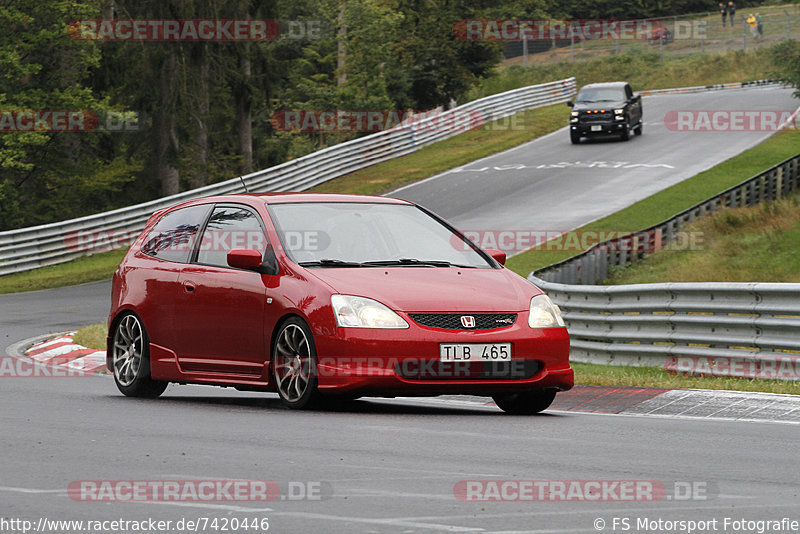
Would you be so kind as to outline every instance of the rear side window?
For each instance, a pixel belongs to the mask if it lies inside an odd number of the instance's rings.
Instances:
[[[230,250],[243,248],[259,250],[263,255],[267,247],[267,239],[257,215],[248,209],[231,206],[219,206],[214,209],[201,239],[197,260],[197,263],[216,266],[227,267],[227,254]]]
[[[163,216],[150,232],[141,248],[144,253],[164,260],[179,262],[188,262],[200,227],[204,220],[209,208],[206,204],[179,209],[170,212]]]

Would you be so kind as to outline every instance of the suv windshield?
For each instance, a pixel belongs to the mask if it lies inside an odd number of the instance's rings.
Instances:
[[[626,100],[624,90],[613,88],[583,88],[580,92],[576,99],[576,102],[581,103],[610,102],[618,102]]]
[[[449,267],[492,268],[491,264],[460,237],[434,218],[414,205],[347,202],[304,202],[300,203],[273,204],[269,206],[281,241],[286,252],[296,263],[309,267],[382,267],[391,266],[414,267]]]

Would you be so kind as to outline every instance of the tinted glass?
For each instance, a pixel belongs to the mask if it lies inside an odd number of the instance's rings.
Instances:
[[[319,203],[274,204],[271,208],[279,235],[286,251],[296,263],[327,261],[362,262],[379,262],[411,259],[426,262],[447,262],[454,265],[470,267],[491,268],[490,264],[479,254],[448,228],[416,206],[403,204],[359,203]]]
[[[617,102],[626,100],[625,91],[621,88],[583,88],[580,92],[576,99],[576,102],[588,103],[603,102]]]
[[[193,249],[196,237],[199,229],[209,208],[206,204],[174,210],[164,215],[149,233],[142,247],[144,253],[169,261],[182,262],[187,262],[190,254]]]
[[[197,260],[198,263],[219,266],[228,266],[227,259],[227,254],[230,250],[245,248],[258,250],[263,254],[266,249],[267,241],[258,217],[248,209],[233,207],[216,207],[213,212],[201,239]]]

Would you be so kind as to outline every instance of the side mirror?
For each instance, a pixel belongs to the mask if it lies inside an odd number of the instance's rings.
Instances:
[[[506,260],[507,256],[505,252],[495,249],[486,249],[485,251],[495,260],[502,265],[505,265]]]
[[[227,261],[229,266],[236,268],[248,270],[259,270],[263,262],[261,252],[254,249],[231,249],[227,255]]]
[[[568,100],[566,103],[566,105],[570,107],[574,107],[574,102],[572,100]]]

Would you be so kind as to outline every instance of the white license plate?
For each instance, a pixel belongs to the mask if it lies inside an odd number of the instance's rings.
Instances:
[[[602,131],[602,126],[600,125],[592,125],[591,127],[591,131]]]
[[[492,344],[440,344],[440,361],[444,362],[449,361],[511,361],[511,343],[494,343]]]

